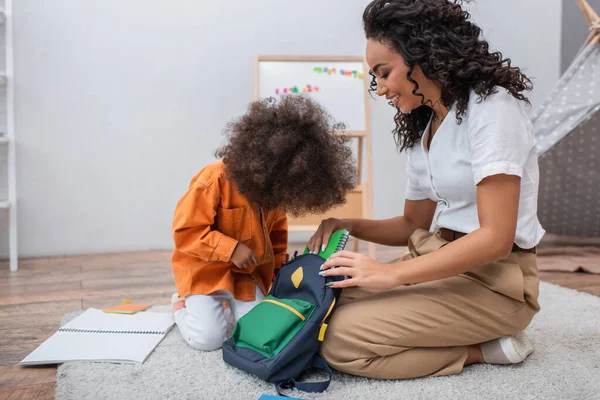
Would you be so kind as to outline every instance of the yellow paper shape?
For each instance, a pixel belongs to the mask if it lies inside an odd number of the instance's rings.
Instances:
[[[292,283],[294,284],[295,288],[298,288],[303,279],[303,268],[300,266],[291,276]]]

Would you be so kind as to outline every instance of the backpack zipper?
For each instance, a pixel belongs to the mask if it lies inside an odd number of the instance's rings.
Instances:
[[[336,299],[335,296],[326,314],[321,323],[322,325],[324,322],[328,317],[332,311],[336,303]]]
[[[305,316],[302,315],[302,314],[292,307],[284,303],[280,302],[270,299],[265,299],[262,301],[275,304],[284,308],[295,314],[297,316],[303,321],[305,320]]]

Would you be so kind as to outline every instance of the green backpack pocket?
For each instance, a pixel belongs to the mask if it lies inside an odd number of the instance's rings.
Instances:
[[[247,348],[255,351],[267,357],[272,357],[278,354],[292,339],[310,317],[315,307],[313,304],[299,299],[279,299],[269,295],[261,302],[253,308],[237,322],[232,336],[236,346]]]

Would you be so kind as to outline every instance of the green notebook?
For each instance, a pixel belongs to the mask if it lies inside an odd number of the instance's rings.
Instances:
[[[327,247],[323,250],[319,249],[318,255],[325,259],[327,259],[336,252],[344,249],[350,235],[346,229],[342,229],[331,234]],[[311,253],[307,246],[306,247],[303,254]]]

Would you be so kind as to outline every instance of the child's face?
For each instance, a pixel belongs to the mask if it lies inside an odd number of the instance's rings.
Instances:
[[[366,54],[366,58],[369,66],[376,77],[377,83],[377,95],[383,96],[392,101],[394,106],[399,109],[402,113],[406,114],[422,105],[422,97],[414,95],[415,83],[408,80],[407,74],[409,70],[402,55],[375,39],[369,39],[367,43]],[[423,93],[424,87],[429,86],[419,66],[416,65],[410,77],[419,83],[419,92]]]

